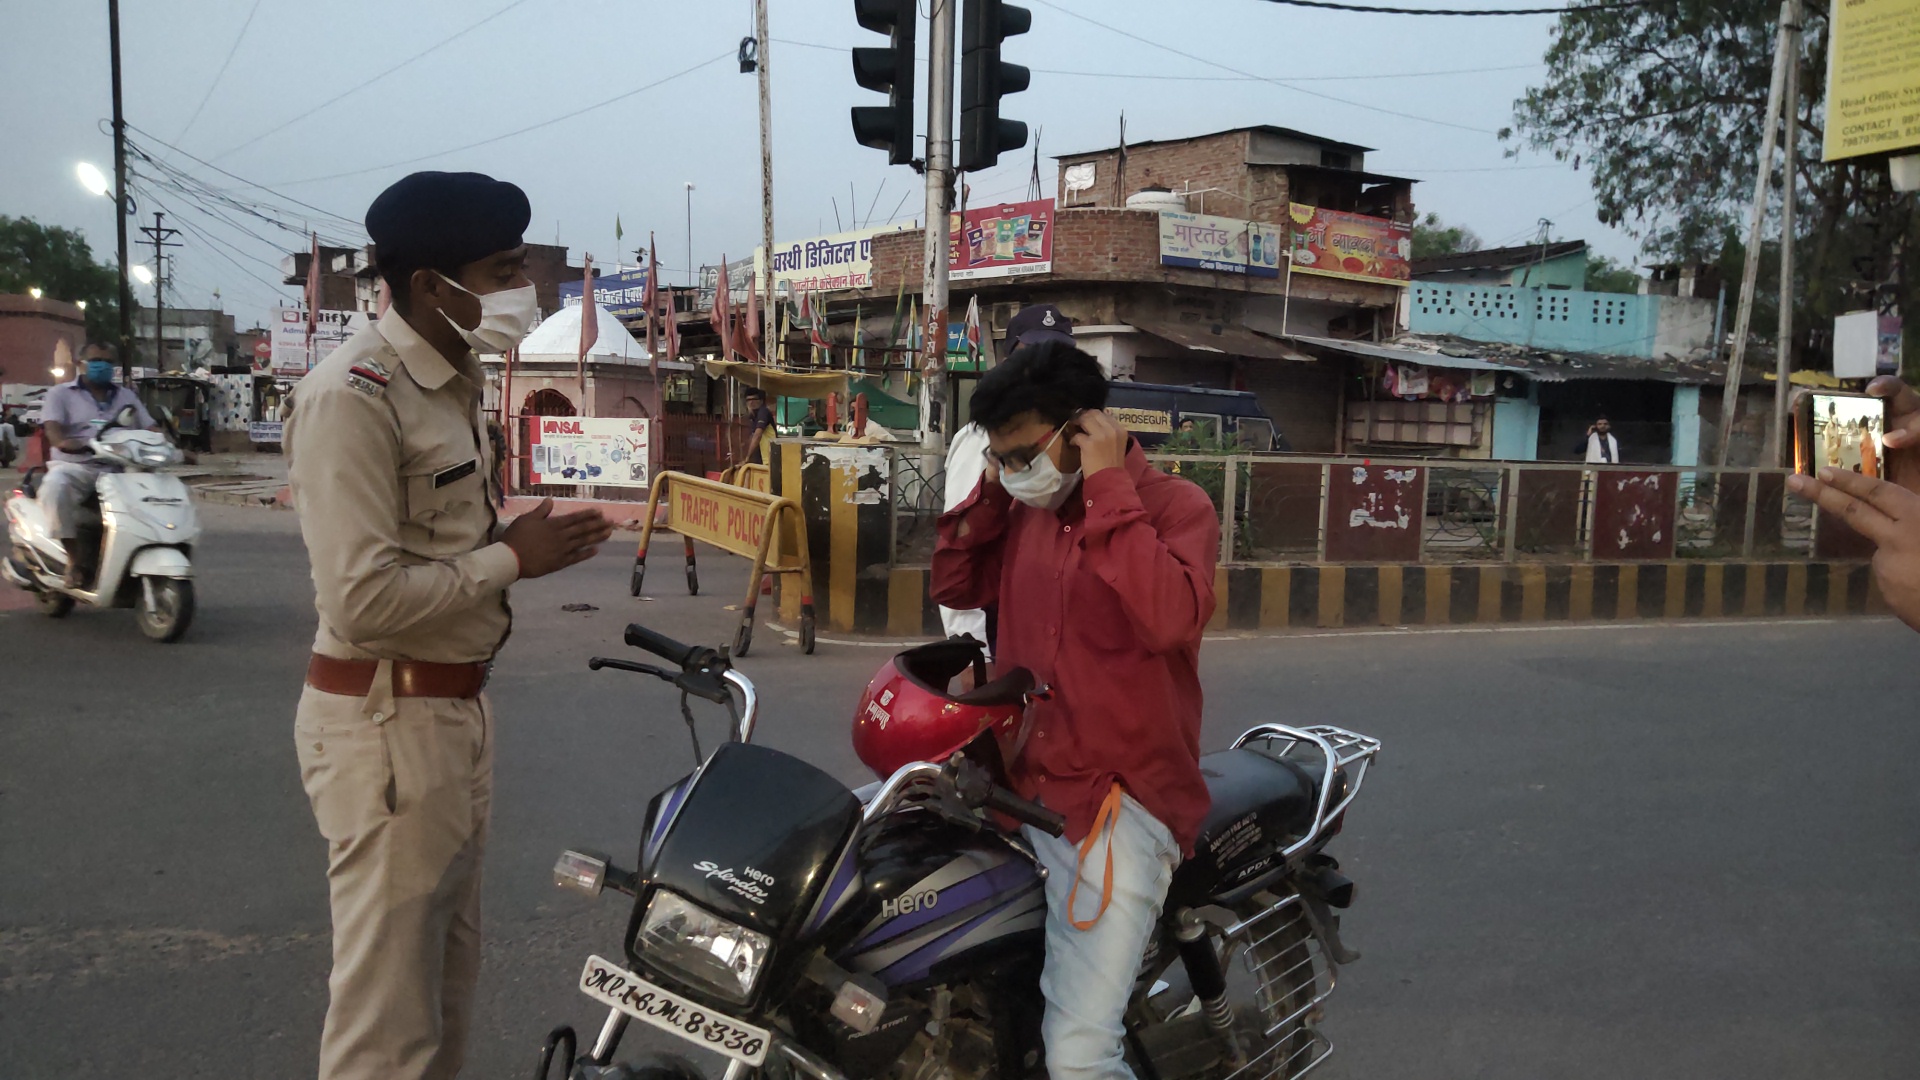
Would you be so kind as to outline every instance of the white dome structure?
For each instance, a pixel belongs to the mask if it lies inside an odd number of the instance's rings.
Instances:
[[[573,363],[578,361],[582,305],[575,303],[562,309],[539,323],[521,344],[519,354],[523,362],[562,361]],[[650,359],[644,343],[636,339],[617,318],[603,307],[595,304],[594,311],[597,318],[598,335],[587,356],[587,362],[646,365]]]

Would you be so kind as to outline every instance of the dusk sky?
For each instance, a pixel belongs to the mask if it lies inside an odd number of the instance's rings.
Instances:
[[[243,328],[296,291],[278,284],[282,252],[305,247],[294,229],[350,242],[374,194],[413,169],[471,169],[514,180],[535,206],[529,240],[566,244],[603,262],[630,254],[654,230],[668,282],[684,281],[688,181],[692,191],[692,238],[697,263],[749,257],[759,238],[756,78],[738,73],[734,50],[752,25],[748,0],[689,4],[616,0],[126,0],[122,5],[126,111],[135,139],[192,180],[139,181],[134,188],[142,220],[159,208],[183,231],[169,304],[210,304],[215,289]],[[1174,138],[1254,123],[1286,126],[1375,148],[1367,168],[1420,179],[1416,207],[1477,231],[1489,246],[1531,240],[1542,217],[1553,222],[1553,236],[1588,239],[1600,252],[1630,260],[1637,245],[1594,219],[1587,176],[1537,155],[1507,156],[1493,132],[1510,122],[1510,105],[1541,76],[1552,18],[1427,18],[1320,11],[1249,0],[1031,0],[1033,32],[1009,41],[1005,57],[1034,69],[1032,90],[1007,99],[1006,115],[1040,130],[1042,193],[1054,194],[1055,154],[1113,146],[1123,111],[1129,140]],[[112,259],[114,240],[109,201],[86,194],[73,174],[81,160],[111,172],[110,108],[105,0],[0,0],[0,79],[10,108],[0,157],[0,212],[82,229],[98,257]],[[857,27],[851,0],[771,0],[777,233],[782,242],[871,221],[924,216],[917,176],[852,141],[847,108],[880,101],[854,84],[846,48],[883,40]],[[972,202],[1023,197],[1033,147],[972,178]],[[279,225],[227,205],[223,221],[174,186],[199,182],[274,219]],[[615,253],[616,216],[625,227],[625,253]]]

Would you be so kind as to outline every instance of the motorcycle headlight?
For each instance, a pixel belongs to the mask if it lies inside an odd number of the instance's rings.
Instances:
[[[747,1001],[770,947],[769,937],[742,927],[665,890],[657,890],[645,913],[636,947],[659,965],[727,999],[742,1004]]]
[[[170,464],[176,460],[177,452],[173,447],[166,445],[156,445],[140,444],[133,447],[133,456],[139,464],[147,466],[160,466]]]

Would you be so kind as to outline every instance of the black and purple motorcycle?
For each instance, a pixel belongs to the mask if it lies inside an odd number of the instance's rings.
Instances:
[[[543,1047],[537,1080],[551,1080],[556,1061],[570,1080],[613,1080],[641,1075],[642,1067],[614,1062],[622,1038],[635,1020],[722,1056],[729,1080],[759,1074],[818,1080],[976,1080],[1045,1077],[1039,978],[1044,951],[1043,873],[1019,836],[994,827],[993,813],[1059,835],[1060,816],[997,785],[995,745],[989,735],[946,761],[907,764],[880,783],[855,791],[797,757],[752,744],[759,697],[722,650],[681,645],[635,623],[625,640],[672,666],[596,657],[589,666],[648,674],[675,684],[691,728],[691,697],[726,707],[734,719],[732,738],[651,801],[631,871],[593,853],[567,851],[554,869],[558,885],[593,896],[611,889],[634,900],[618,953],[586,958],[578,988],[608,1011],[584,1054],[572,1027],[555,1028]],[[1141,1080],[1291,1079],[1315,1069],[1333,1049],[1317,1026],[1340,965],[1358,958],[1341,943],[1336,910],[1350,906],[1355,887],[1323,849],[1339,831],[1380,743],[1337,727],[1260,725],[1200,763],[1213,799],[1193,856],[1177,868],[1158,931],[1142,958],[1126,1019],[1126,1056]],[[944,642],[895,657],[902,673],[944,688],[970,662]]]

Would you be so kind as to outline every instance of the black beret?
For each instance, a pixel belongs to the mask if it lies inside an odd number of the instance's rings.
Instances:
[[[411,174],[390,186],[373,201],[366,215],[366,228],[382,264],[404,263],[453,268],[520,246],[531,215],[530,203],[520,187],[479,173],[424,171]]]

